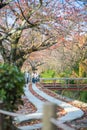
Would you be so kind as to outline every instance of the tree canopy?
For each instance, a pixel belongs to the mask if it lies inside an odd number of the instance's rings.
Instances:
[[[5,63],[15,64],[20,67],[21,67],[24,61],[28,58],[29,54],[30,54],[35,51],[39,51],[50,47],[56,44],[62,44],[66,47],[68,43],[72,42],[74,44],[78,44],[79,40],[78,37],[81,35],[86,33],[87,29],[86,30],[87,22],[87,14],[86,12],[87,8],[86,4],[79,2],[71,0],[60,1],[52,0],[54,1],[48,0],[49,1],[41,0],[34,0],[36,1],[30,0],[22,0],[12,1],[8,0],[7,5],[2,8],[1,7],[0,16],[0,51]],[[1,4],[4,3],[6,4],[6,1],[1,1]],[[86,42],[84,45],[86,46]]]

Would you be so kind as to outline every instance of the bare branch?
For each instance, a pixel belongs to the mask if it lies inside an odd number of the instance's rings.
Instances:
[[[9,0],[5,2],[2,1],[4,0],[1,0],[0,3],[0,9],[1,9],[6,6],[12,1],[14,0]]]

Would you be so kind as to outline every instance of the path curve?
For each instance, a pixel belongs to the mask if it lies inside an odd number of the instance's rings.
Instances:
[[[57,99],[53,97],[48,95],[44,92],[38,89],[38,86],[37,88],[35,84],[32,85],[33,90],[41,96],[43,97],[50,102],[56,103],[57,105],[64,109],[67,113],[67,114],[57,119],[60,121],[62,122],[60,123],[63,123],[67,121],[69,121],[82,117],[84,113],[81,109],[78,108],[73,106],[74,105],[70,105],[70,104],[63,101]]]
[[[58,121],[61,123],[65,123],[64,122],[73,120],[81,117],[82,115],[83,117],[84,112],[80,109],[71,105],[70,104],[63,101],[62,101],[50,96],[44,92],[39,89],[35,84],[32,84],[32,89],[38,94],[50,102],[56,103],[56,104],[64,109],[67,113],[66,115],[59,118],[58,117]],[[35,113],[26,115],[24,116],[18,117],[16,118],[18,122],[20,122],[31,119],[35,114],[39,114],[39,118],[43,117],[42,116],[42,111],[44,103],[44,102],[39,99],[32,94],[29,90],[28,85],[24,88],[24,92],[25,94],[29,100],[30,101],[36,106],[37,110]],[[31,126],[26,126],[26,129],[25,128],[25,126],[23,127],[23,126],[18,128],[25,130],[24,129],[27,130],[27,129],[30,130],[31,128]],[[37,126],[39,128],[41,127],[41,123],[37,125],[33,125],[32,128],[33,126],[32,130],[33,129]]]

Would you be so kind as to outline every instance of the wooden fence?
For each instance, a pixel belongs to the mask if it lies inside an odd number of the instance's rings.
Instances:
[[[40,78],[40,82],[43,86],[43,87],[47,88],[51,90],[72,90],[77,91],[75,90],[80,91],[86,90],[87,92],[87,78]]]
[[[71,130],[75,130],[75,129],[70,127],[70,126],[63,124],[65,123],[60,122],[57,120],[57,116],[56,112],[57,106],[56,104],[47,102],[43,107],[43,111],[42,122],[43,126],[42,124],[42,130],[58,130],[60,128],[63,130],[69,130],[67,129]],[[9,115],[7,116],[16,117],[21,115],[19,114],[10,112],[2,110],[1,109],[3,109],[3,102],[0,101],[0,126],[0,130],[5,130],[3,129],[4,121],[3,115]],[[37,117],[33,117],[34,119]],[[39,114],[35,115],[38,116],[38,115]],[[14,129],[9,129],[12,130]],[[22,114],[21,116],[23,116]]]
[[[40,83],[53,83],[54,85],[54,87],[57,83],[61,85],[66,86],[67,84],[67,86],[71,84],[76,84],[77,86],[77,88],[80,84],[84,84],[87,85],[87,78],[40,78]]]

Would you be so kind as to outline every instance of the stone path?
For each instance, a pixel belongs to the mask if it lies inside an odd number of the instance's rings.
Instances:
[[[35,84],[32,84],[32,86],[33,90],[41,96],[48,100],[50,102],[56,103],[56,104],[64,109],[66,109],[64,110],[68,113],[66,115],[59,118],[58,119],[59,123],[64,123],[64,122],[73,120],[79,118],[84,114],[83,111],[78,108],[71,105],[63,101],[61,101],[57,99],[55,99],[55,98],[48,95],[42,91],[40,90],[39,89]],[[42,111],[44,103],[44,102],[39,99],[32,94],[29,90],[28,85],[24,88],[24,92],[27,97],[29,100],[30,101],[37,107],[37,109],[36,113],[20,116],[16,118],[18,122],[21,122],[26,120],[33,119],[35,116],[35,119],[40,119],[42,116]],[[31,126],[26,126],[18,127],[22,130],[33,130],[41,127],[42,124],[40,124],[42,123]],[[72,130],[74,130],[73,127]],[[37,115],[39,116],[36,116]]]

